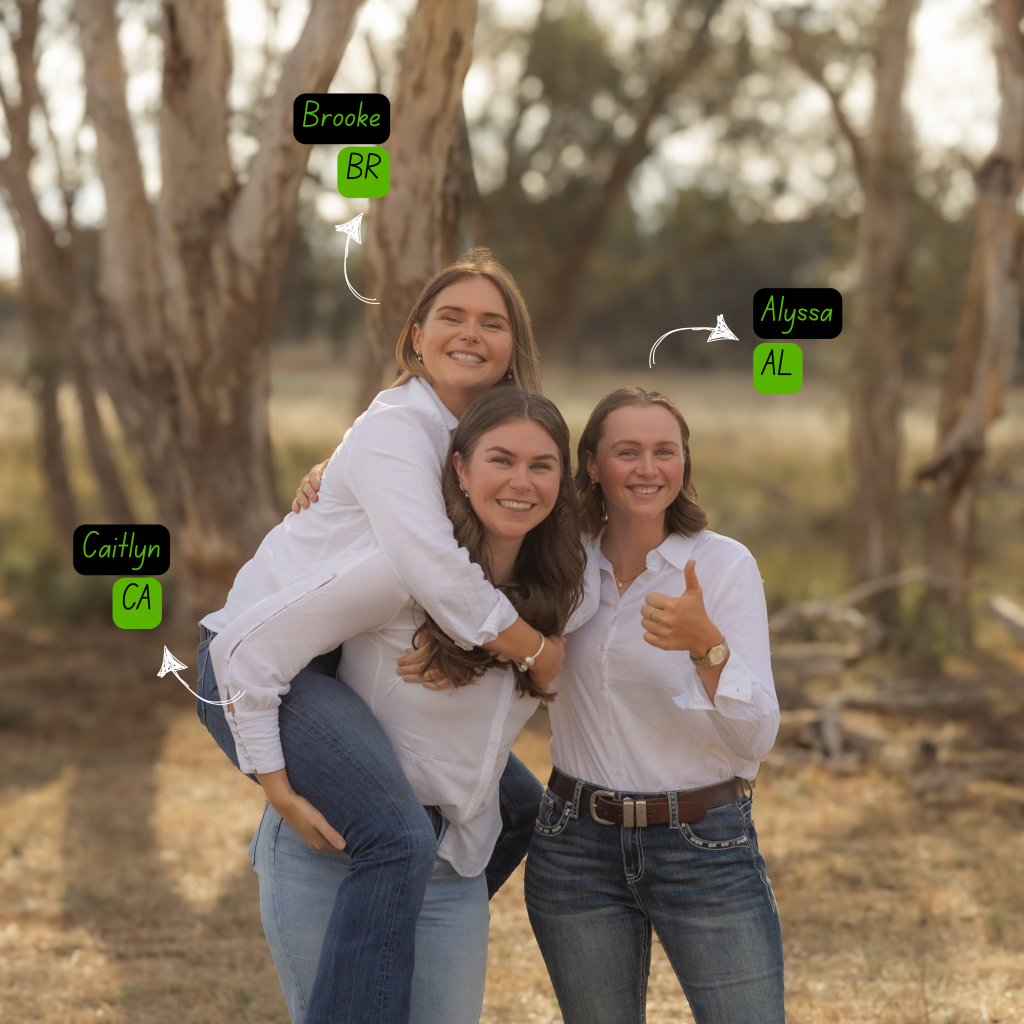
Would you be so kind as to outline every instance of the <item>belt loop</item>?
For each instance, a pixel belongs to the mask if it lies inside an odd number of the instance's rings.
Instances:
[[[744,783],[749,791],[749,797],[752,801],[753,793],[753,782],[744,778],[745,779],[741,779],[741,782]]]
[[[670,827],[677,830],[679,829],[678,807],[677,794],[675,791],[670,791],[667,795],[670,816],[669,823]]]
[[[575,788],[572,803],[571,815],[574,819],[578,819],[579,815],[579,805],[582,792],[584,788],[584,784],[582,781],[576,780]]]

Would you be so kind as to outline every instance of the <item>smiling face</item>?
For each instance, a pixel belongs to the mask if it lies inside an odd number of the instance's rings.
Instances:
[[[587,455],[587,472],[600,483],[609,517],[630,516],[642,519],[661,517],[678,495],[682,485],[685,463],[681,429],[675,417],[663,406],[625,406],[608,413],[596,453]]]
[[[468,491],[470,501],[483,529],[485,538],[492,549],[521,539],[550,514],[558,497],[561,476],[558,446],[543,427],[535,421],[518,419],[505,422],[481,435],[467,462],[456,452],[453,458],[461,486]]]
[[[423,322],[413,325],[411,336],[414,352],[422,358],[424,367],[433,380],[434,389],[456,416],[460,415],[473,399],[484,393],[504,376],[512,359],[513,341],[506,305],[499,289],[486,277],[472,276],[456,281],[439,292]]]

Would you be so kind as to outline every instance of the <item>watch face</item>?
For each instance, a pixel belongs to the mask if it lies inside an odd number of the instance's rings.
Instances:
[[[723,644],[719,644],[711,648],[711,649],[708,653],[708,657],[712,666],[720,664],[725,659],[726,653],[726,649]]]

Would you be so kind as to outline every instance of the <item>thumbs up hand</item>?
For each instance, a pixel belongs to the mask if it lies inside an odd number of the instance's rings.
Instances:
[[[678,599],[659,593],[648,594],[641,609],[644,640],[651,645],[664,650],[689,651],[694,658],[702,658],[711,647],[721,642],[722,634],[708,616],[704,604],[702,591],[695,570],[695,561],[691,559],[684,568],[686,590]]]

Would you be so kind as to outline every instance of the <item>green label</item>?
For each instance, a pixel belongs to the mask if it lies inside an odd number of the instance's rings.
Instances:
[[[341,195],[348,198],[379,198],[388,194],[390,187],[390,158],[387,150],[378,146],[352,146],[340,150],[338,154],[338,166],[337,177],[338,189]]]
[[[753,383],[756,390],[763,394],[792,394],[800,391],[802,384],[802,350],[797,344],[785,342],[772,342],[756,345],[753,356]]]
[[[160,625],[162,617],[162,590],[160,582],[156,578],[131,577],[118,579],[114,584],[112,599],[112,615],[114,624],[121,629],[151,629]]]

